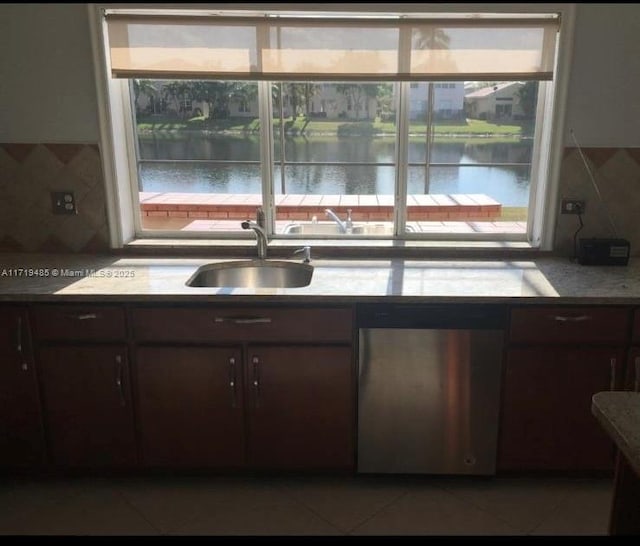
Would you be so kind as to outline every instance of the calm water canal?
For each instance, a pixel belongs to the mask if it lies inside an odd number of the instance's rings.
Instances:
[[[217,165],[209,163],[185,163],[184,160],[259,161],[259,142],[257,138],[191,135],[179,138],[167,138],[155,136],[141,136],[139,142],[141,159],[171,161],[159,163],[141,163],[141,190],[208,193],[260,193],[260,169],[258,164]],[[280,146],[276,143],[275,185],[277,193],[323,194],[393,194],[395,171],[394,166],[374,165],[349,165],[348,162],[394,163],[395,138],[339,137],[287,138],[285,145],[286,162],[338,162],[342,165],[285,165],[284,188],[280,168]],[[527,206],[528,200],[532,141],[471,143],[459,142],[434,143],[430,162],[453,164],[449,166],[431,166],[429,193],[444,194],[468,193],[488,195],[506,206]],[[425,194],[425,166],[409,166],[408,194]],[[409,162],[424,163],[426,156],[426,147],[423,140],[410,139]],[[492,166],[491,163],[526,163],[520,166]],[[472,166],[458,166],[467,162]]]

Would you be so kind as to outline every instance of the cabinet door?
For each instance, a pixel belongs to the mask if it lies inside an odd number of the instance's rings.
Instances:
[[[143,464],[147,466],[209,468],[242,467],[245,461],[244,438],[242,371],[241,351],[235,348],[159,347],[138,347],[136,361],[141,452]]]
[[[258,468],[279,469],[352,469],[354,465],[355,416],[352,353],[349,347],[291,346],[254,346],[248,348],[247,361],[248,463]]]
[[[619,349],[595,348],[531,348],[513,348],[508,351],[503,396],[503,407],[498,466],[500,470],[552,469],[557,470],[610,470],[613,466],[614,445],[598,425],[591,412],[591,396],[597,392],[622,386],[621,367],[623,355]]]
[[[133,466],[136,461],[135,439],[126,348],[122,346],[95,345],[91,346],[54,346],[41,348],[39,352],[46,419],[53,463],[60,466],[77,467]]]
[[[30,466],[44,463],[45,457],[44,439],[36,375],[32,357],[26,309],[3,306],[0,310],[0,466],[15,467]]]

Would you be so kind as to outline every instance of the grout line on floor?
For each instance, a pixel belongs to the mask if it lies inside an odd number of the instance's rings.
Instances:
[[[445,487],[441,489],[453,495],[457,499],[463,501],[477,509],[501,521],[521,535],[529,535],[543,523],[558,508],[568,493],[568,491],[564,491],[561,497],[547,512],[537,524],[534,524],[532,528],[524,529],[520,527],[516,527],[513,523],[506,520],[498,514],[489,510],[485,507],[479,505],[471,499],[466,498],[456,493],[455,489],[449,489]]]
[[[540,520],[537,525],[533,526],[530,530],[526,531],[528,535],[533,535],[536,531],[539,528],[551,517],[555,514],[555,513],[565,502],[565,501],[569,496],[569,492],[568,488],[565,488],[563,493],[560,498],[558,502],[554,505],[553,510],[550,510],[543,519]],[[566,484],[562,487],[566,487]]]
[[[280,483],[275,483],[271,481],[267,484],[281,493],[289,500],[300,506],[320,519],[338,532],[345,535],[346,531],[337,526],[332,522],[299,499],[288,490],[287,486]]]
[[[127,496],[121,489],[114,484],[112,486],[120,499],[124,501],[127,505],[155,530],[159,534],[157,535],[166,536],[167,534],[160,529],[146,516],[142,510],[141,510],[127,498]]]
[[[346,535],[352,535],[355,531],[363,526],[389,507],[391,506],[409,493],[409,491],[404,491],[395,498],[391,500],[383,506],[373,512],[370,516],[366,518],[358,524],[346,531]]]
[[[34,505],[23,506],[17,513],[13,515],[12,519],[24,517],[37,517],[42,511],[62,504],[76,498],[85,492],[84,481],[80,482],[76,480],[63,479],[66,486],[70,483],[74,485],[72,493],[67,490],[64,494],[56,493],[55,498],[50,498]],[[9,486],[14,489],[26,487],[36,487],[41,488],[43,484],[48,485],[55,484],[54,486],[64,483],[61,479],[56,478],[52,480],[44,478],[44,481],[38,481],[30,478],[28,479],[17,479]],[[80,488],[77,483],[82,483]],[[0,534],[2,533],[0,528]]]

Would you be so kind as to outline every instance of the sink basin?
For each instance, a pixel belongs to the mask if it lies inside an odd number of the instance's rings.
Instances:
[[[344,236],[345,234],[341,232],[339,227],[334,222],[328,223],[297,222],[286,225],[282,234],[316,235],[333,236]],[[393,223],[388,222],[386,223],[369,223],[357,224],[352,227],[352,235],[393,235]],[[406,231],[413,231],[408,225]]]
[[[314,267],[308,264],[297,262],[262,260],[249,260],[247,261],[236,261],[207,264],[199,267],[186,283],[189,287],[235,287],[258,288],[262,287],[279,288],[291,288],[308,286],[311,280]]]

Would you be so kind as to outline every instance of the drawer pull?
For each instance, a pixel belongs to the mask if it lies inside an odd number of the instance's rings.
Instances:
[[[253,385],[255,392],[255,398],[254,396],[255,404],[255,408],[258,409],[260,405],[260,394],[259,371],[259,359],[256,355],[252,357],[253,375]]]
[[[19,355],[22,355],[23,348],[22,347],[22,317],[18,315],[17,320],[16,343],[16,350]]]
[[[639,392],[640,390],[640,357],[637,357],[634,359],[635,363],[635,369],[634,388],[634,392]]]
[[[28,364],[24,358],[23,350],[22,335],[22,317],[18,315],[17,319],[16,342],[16,351],[21,358],[21,371],[28,371],[29,369]]]
[[[272,321],[270,317],[253,317],[249,316],[247,317],[214,317],[214,322],[217,323],[231,322],[235,324],[247,324],[270,323]]]
[[[118,392],[120,400],[121,406],[124,407],[126,406],[126,400],[124,395],[123,384],[123,374],[122,357],[118,354],[115,359],[117,365],[116,370],[116,375],[115,382]]]
[[[236,359],[232,357],[229,360],[229,383],[231,394],[231,408],[237,408],[236,387]]]
[[[593,319],[590,315],[569,316],[556,315],[552,317],[554,321],[561,322],[581,322]]]
[[[616,389],[616,358],[611,358],[610,361],[611,374],[610,375],[610,390],[613,391]]]
[[[79,314],[66,314],[65,316],[70,319],[78,320],[83,321],[81,320],[86,320],[97,319],[98,315],[95,313],[81,313]]]

